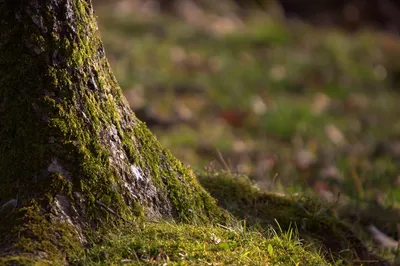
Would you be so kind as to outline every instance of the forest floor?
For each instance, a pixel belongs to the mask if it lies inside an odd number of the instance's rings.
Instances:
[[[350,33],[336,28],[319,28],[297,20],[286,20],[277,9],[267,12],[257,10],[246,16],[240,16],[232,12],[222,13],[218,10],[204,10],[190,4],[182,6],[179,17],[135,8],[125,3],[95,6],[107,56],[119,83],[136,115],[148,125],[164,146],[171,150],[174,155],[200,173],[206,171],[221,171],[248,176],[262,191],[280,193],[293,196],[298,193],[314,198],[323,198],[338,217],[352,224],[353,229],[371,250],[391,260],[395,258],[398,234],[400,190],[400,38],[370,29]]]

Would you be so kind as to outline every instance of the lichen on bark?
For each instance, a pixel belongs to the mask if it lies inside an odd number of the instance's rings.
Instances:
[[[164,218],[194,223],[225,219],[229,217],[200,186],[190,169],[184,166],[165,149],[159,143],[143,123],[136,118],[129,108],[109,67],[101,41],[90,0],[2,0],[0,6],[0,182],[0,255],[12,255],[27,252],[36,257],[40,253],[43,260],[50,259],[50,253],[63,261],[63,249],[74,248],[84,245],[87,230],[104,226],[106,222],[116,223],[134,221],[142,216],[153,219]]]

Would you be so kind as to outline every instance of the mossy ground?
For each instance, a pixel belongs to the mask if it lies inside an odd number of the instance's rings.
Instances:
[[[379,265],[377,259],[369,254],[365,248],[344,223],[340,222],[334,214],[316,200],[292,197],[260,192],[248,178],[238,176],[234,177],[226,173],[201,173],[198,178],[215,198],[219,199],[220,205],[237,217],[228,224],[211,223],[177,223],[171,220],[148,221],[144,220],[138,221],[134,224],[121,224],[112,228],[105,228],[97,232],[93,231],[87,235],[87,244],[83,249],[79,244],[74,246],[75,241],[60,228],[60,240],[53,239],[65,250],[61,253],[56,251],[52,252],[52,257],[44,259],[28,255],[10,256],[0,259],[0,264],[9,265],[56,265],[60,264],[81,265],[164,265],[232,265],[362,265],[368,261],[370,265]],[[52,251],[52,244],[40,242],[41,237],[48,242],[46,236],[37,235],[34,240],[39,241],[39,247],[37,242],[27,239],[30,243],[24,243],[24,250],[42,248]],[[73,245],[68,249],[64,248]]]
[[[330,265],[317,250],[312,250],[293,235],[289,233],[283,236],[279,236],[271,230],[266,234],[244,228],[231,228],[215,226],[197,226],[163,222],[159,223],[143,223],[140,229],[121,230],[118,234],[112,234],[108,236],[108,241],[94,246],[91,250],[83,254],[78,254],[75,258],[71,258],[71,265],[113,265],[117,264],[134,265],[187,265],[318,265]]]
[[[244,220],[249,227],[264,228],[272,227],[278,232],[287,231],[294,227],[297,232],[298,237],[308,243],[312,243],[317,247],[334,262],[340,261],[349,265],[354,264],[361,256],[366,260],[376,260],[369,253],[367,249],[351,230],[348,224],[341,222],[334,210],[334,205],[330,206],[316,198],[305,197],[301,195],[293,195],[291,196],[279,194],[263,192],[256,186],[246,176],[240,176],[232,177],[232,174],[219,172],[215,173],[199,174],[199,179],[205,188],[218,200],[220,205],[222,206],[239,219]]]
[[[183,265],[362,265],[368,261],[370,265],[379,265],[374,257],[368,257],[366,250],[344,223],[340,222],[335,215],[315,200],[296,198],[261,192],[247,178],[220,173],[199,174],[201,181],[214,197],[219,199],[220,205],[238,217],[228,225],[220,224],[197,224],[177,223],[170,220],[152,221],[139,221],[135,224],[126,224],[107,231],[100,237],[100,233],[88,237],[88,246],[83,249],[74,249],[67,253],[64,261],[72,265],[123,265]],[[17,260],[11,256],[8,260]]]
[[[321,209],[297,202],[278,195],[268,194],[262,194],[244,177],[233,177],[227,174],[207,174],[200,178],[213,195],[221,199],[221,205],[226,208],[238,217],[237,221],[228,226],[220,224],[209,225],[203,224],[193,225],[172,223],[167,221],[139,223],[135,226],[123,227],[116,232],[109,235],[106,240],[96,244],[89,249],[79,254],[73,254],[70,258],[70,263],[74,265],[89,265],[125,263],[135,265],[162,265],[166,263],[170,265],[332,265],[353,264],[355,251],[350,238],[340,228],[334,233],[328,230],[322,233],[321,228],[325,226],[331,228],[336,223],[340,224],[332,214],[317,214]],[[340,248],[333,252],[330,248],[321,244],[321,236],[333,242],[340,242],[342,249],[346,245],[349,254],[339,254]],[[299,231],[297,223],[302,227],[308,227],[307,241],[304,241],[303,228]]]

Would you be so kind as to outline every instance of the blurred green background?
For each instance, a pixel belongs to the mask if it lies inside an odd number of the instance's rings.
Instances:
[[[137,116],[146,123],[159,139],[174,155],[197,171],[210,170],[223,170],[247,175],[263,190],[285,193],[300,193],[321,197],[338,209],[338,215],[362,226],[375,225],[392,240],[397,242],[400,195],[400,42],[398,34],[400,23],[400,7],[395,1],[243,1],[237,0],[159,1],[141,0],[109,1],[93,0],[108,58],[127,99]]]

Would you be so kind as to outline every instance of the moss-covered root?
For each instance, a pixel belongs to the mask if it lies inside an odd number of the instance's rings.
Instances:
[[[50,253],[55,253],[60,260],[66,259],[55,251],[85,244],[86,230],[107,223],[130,222],[141,216],[170,218],[194,223],[227,218],[226,214],[200,186],[192,173],[163,148],[146,127],[132,114],[110,69],[100,39],[90,0],[15,0],[0,2],[0,155],[0,255],[33,252],[44,260],[51,258]]]
[[[340,221],[329,211],[327,207],[316,201],[311,199],[297,196],[289,197],[274,194],[264,193],[259,190],[245,177],[233,177],[230,175],[222,173],[207,173],[199,175],[199,180],[203,185],[213,196],[219,200],[220,205],[229,211],[240,219],[245,219],[249,225],[255,225],[264,227],[271,225],[275,227],[278,232],[281,230],[285,231],[295,226],[299,232],[301,238],[317,245],[321,245],[329,258],[336,260],[343,260],[350,265],[368,263],[367,265],[389,265],[388,263],[371,254],[358,238],[354,234],[344,223]]]

